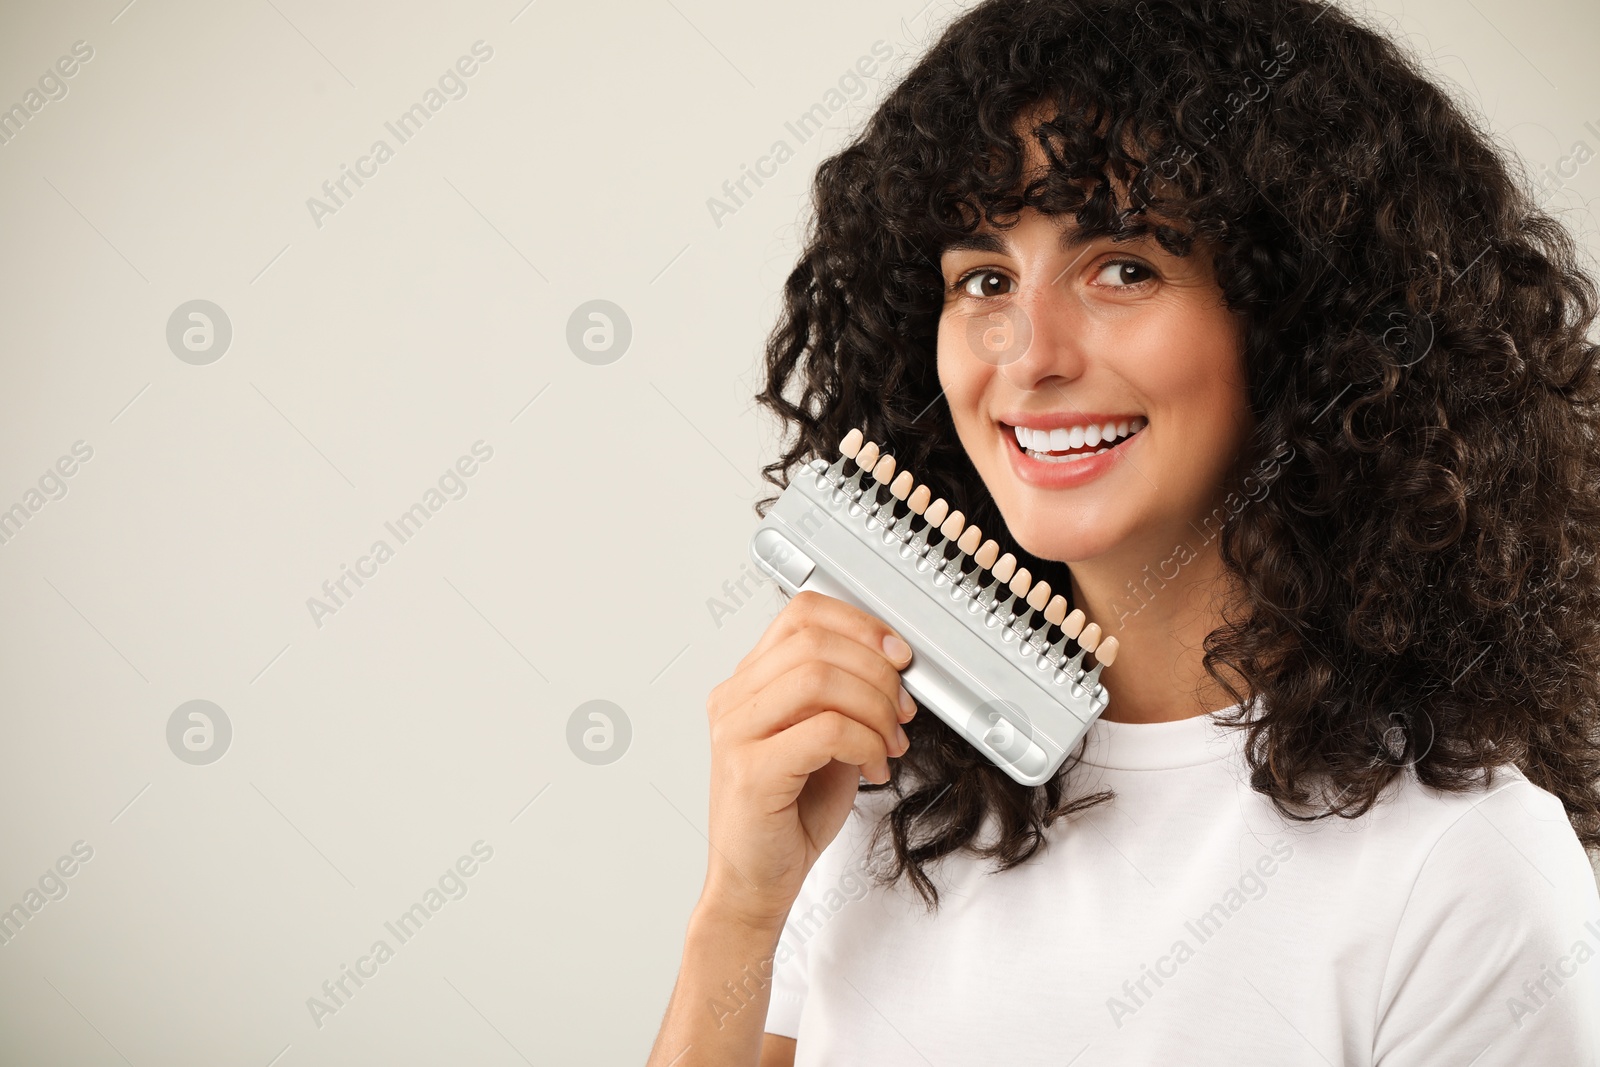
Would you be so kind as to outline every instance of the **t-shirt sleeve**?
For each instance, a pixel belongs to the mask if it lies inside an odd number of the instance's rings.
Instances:
[[[1457,818],[1437,840],[1419,872],[1399,921],[1379,996],[1372,1062],[1375,1067],[1510,1067],[1527,1064],[1600,1065],[1600,898],[1594,870],[1556,797],[1517,774]]]

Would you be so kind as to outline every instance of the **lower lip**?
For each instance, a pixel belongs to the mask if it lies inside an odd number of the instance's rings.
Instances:
[[[1136,433],[1121,440],[1107,451],[1087,459],[1059,462],[1037,460],[1027,455],[1016,441],[1014,433],[1009,427],[1002,427],[1002,431],[1007,437],[1007,450],[1013,471],[1022,482],[1044,489],[1065,489],[1083,485],[1101,476],[1121,461],[1128,446],[1140,439],[1148,426]]]

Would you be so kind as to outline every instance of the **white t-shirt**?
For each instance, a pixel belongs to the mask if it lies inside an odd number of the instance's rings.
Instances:
[[[1594,871],[1558,800],[1511,767],[1496,770],[1492,788],[1454,795],[1422,786],[1409,772],[1364,817],[1295,824],[1249,787],[1241,735],[1204,716],[1157,724],[1093,723],[1084,757],[1066,781],[1073,797],[1110,786],[1117,798],[1051,825],[1044,850],[1006,873],[962,851],[933,870],[941,908],[930,917],[904,880],[887,892],[868,880],[862,866],[871,823],[893,804],[892,794],[859,794],[857,808],[809,873],[779,943],[765,1030],[798,1039],[796,1065],[1128,1067],[1135,1064],[1304,1065],[1308,1067],[1480,1067],[1600,1064],[1600,900]]]

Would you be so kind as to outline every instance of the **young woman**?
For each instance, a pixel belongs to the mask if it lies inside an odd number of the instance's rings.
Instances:
[[[1023,788],[903,692],[908,650],[886,624],[832,597],[796,596],[708,701],[712,762],[709,869],[651,1065],[1179,1063],[1402,1066],[1600,1063],[1600,898],[1584,847],[1600,846],[1600,462],[1595,290],[1566,231],[1538,210],[1481,131],[1385,37],[1312,0],[988,0],[955,21],[815,183],[816,220],[770,343],[765,403],[798,433],[768,476],[836,451],[856,426],[1121,643],[1103,678],[1111,704],[1051,783]]]

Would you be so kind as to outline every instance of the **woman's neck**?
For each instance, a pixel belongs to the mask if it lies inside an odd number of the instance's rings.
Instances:
[[[1073,602],[1109,636],[1115,636],[1120,646],[1114,663],[1103,671],[1102,680],[1112,699],[1102,717],[1113,722],[1146,723],[1179,720],[1230,706],[1234,702],[1206,672],[1202,664],[1204,638],[1222,624],[1222,607],[1234,584],[1219,557],[1214,539],[1193,550],[1189,545],[1139,560],[1099,558],[1072,565]]]

